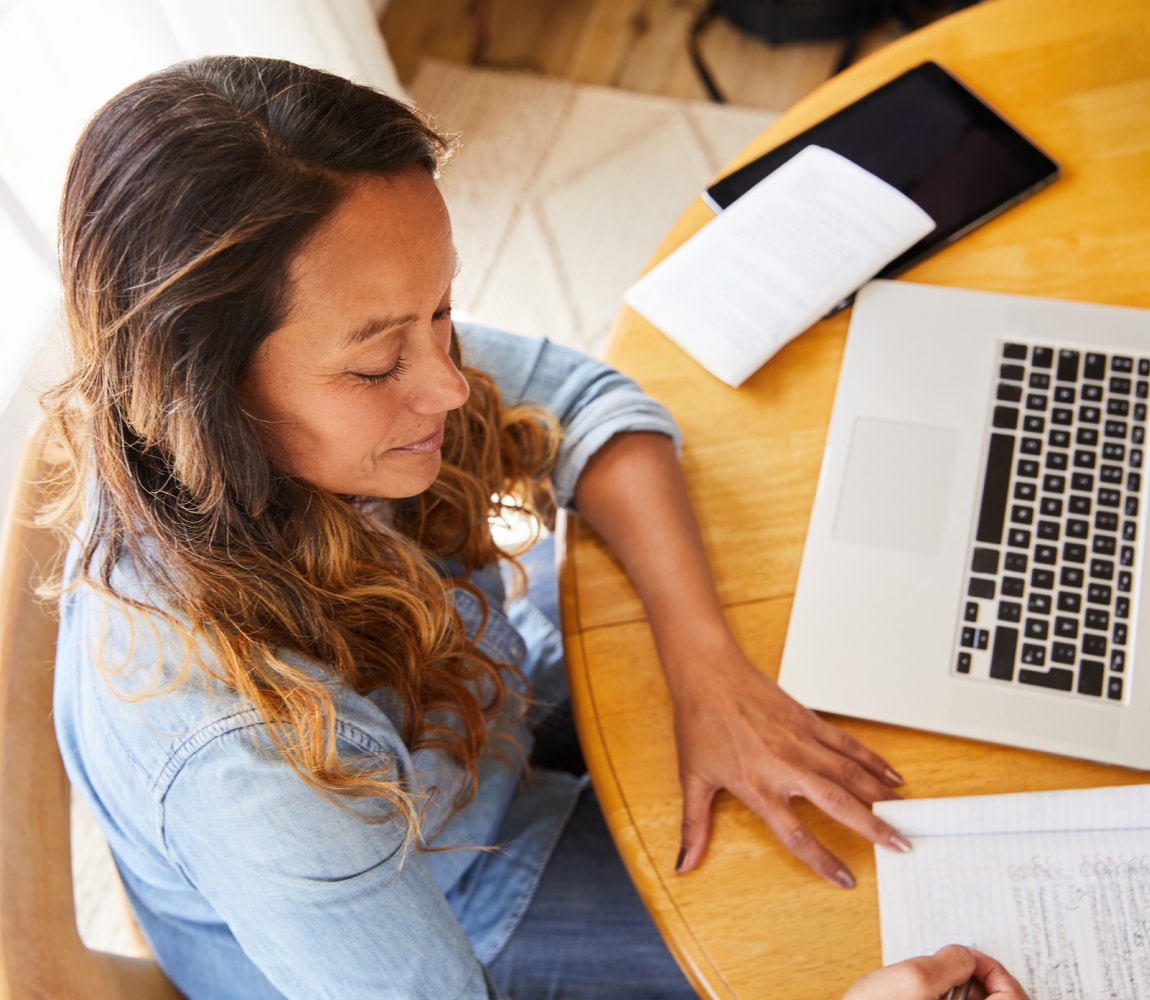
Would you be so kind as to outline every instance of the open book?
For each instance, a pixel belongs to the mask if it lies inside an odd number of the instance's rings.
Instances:
[[[908,197],[849,160],[820,146],[808,146],[755,186],[643,276],[625,294],[624,300],[723,382],[738,387],[788,341],[827,314],[893,259],[934,229],[934,221]]]
[[[1035,1000],[1142,1000],[1150,996],[1150,784],[1110,788],[882,802],[873,810],[908,835],[914,848],[906,855],[875,849],[884,964],[931,952],[949,942],[973,946],[1001,960]]]

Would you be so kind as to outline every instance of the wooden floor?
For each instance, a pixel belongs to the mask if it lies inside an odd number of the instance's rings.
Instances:
[[[529,69],[579,82],[683,98],[708,99],[689,56],[687,36],[703,0],[391,0],[381,22],[390,52],[402,80],[409,83],[422,57],[467,63],[477,55],[484,65]],[[718,18],[703,30],[699,47],[717,85],[731,103],[769,109],[784,109],[824,81],[833,71],[843,45],[837,41],[770,46],[736,30]],[[860,51],[868,52],[905,32],[903,25],[893,21],[875,28],[865,39]],[[476,28],[486,20],[488,30],[481,34]]]

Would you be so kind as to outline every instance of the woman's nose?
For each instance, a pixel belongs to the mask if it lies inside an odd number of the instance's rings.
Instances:
[[[446,349],[437,344],[429,346],[422,356],[408,403],[415,412],[427,414],[440,414],[461,407],[468,399],[470,391],[468,383]]]

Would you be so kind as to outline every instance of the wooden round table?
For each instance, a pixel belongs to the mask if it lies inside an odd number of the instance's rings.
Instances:
[[[680,963],[703,997],[836,998],[857,976],[881,963],[873,847],[800,803],[815,833],[852,868],[860,884],[849,893],[824,884],[785,851],[748,808],[723,793],[716,801],[712,844],[701,868],[677,877],[680,808],[670,702],[641,605],[617,562],[585,524],[570,517],[563,526],[561,581],[565,635],[577,721],[594,782],[616,842],[639,891]],[[906,273],[907,280],[1150,308],[1150,20],[1141,0],[1092,0],[1077,4],[1032,0],[986,0],[884,48],[824,85],[787,112],[743,151],[734,168],[922,60],[933,59],[950,69],[1062,163],[1063,175],[1054,185]],[[737,391],[714,379],[640,317],[625,308],[617,321],[607,356],[671,409],[685,433],[683,465],[730,621],[755,664],[770,675],[777,673],[850,312],[823,321],[793,341]],[[1142,782],[1144,773],[838,717],[834,720],[882,754],[905,775],[907,796],[945,796]],[[651,262],[657,262],[713,216],[698,198],[678,220]]]

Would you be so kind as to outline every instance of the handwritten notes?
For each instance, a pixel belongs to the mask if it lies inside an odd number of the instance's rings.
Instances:
[[[969,944],[1000,958],[1036,1000],[1141,1000],[1150,996],[1150,784],[1127,787],[877,803],[874,810],[909,836],[915,849],[905,856],[876,850],[884,964],[932,951],[949,942]]]
[[[822,147],[808,146],[764,179],[642,277],[624,296],[625,301],[722,381],[737,387],[792,338],[829,312],[895,258],[936,226],[932,219],[908,197],[844,157]]]

